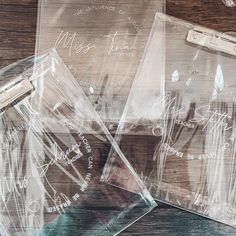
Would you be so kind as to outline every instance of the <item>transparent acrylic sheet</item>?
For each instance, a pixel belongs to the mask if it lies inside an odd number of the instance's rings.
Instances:
[[[37,33],[37,42],[36,51],[40,52],[49,48],[55,47],[63,60],[77,80],[79,81],[86,94],[104,122],[110,123],[106,125],[112,129],[116,128],[122,114],[136,70],[140,62],[145,44],[151,29],[154,18],[157,11],[162,11],[164,7],[164,0],[137,1],[137,0],[55,0],[39,0],[39,5]]]
[[[144,57],[137,74],[115,138],[124,154],[134,169],[140,176],[156,199],[163,201],[215,220],[234,226],[236,225],[236,125],[236,84],[235,80],[236,64],[236,38],[232,36],[194,25],[172,17],[157,12],[156,17]],[[115,153],[111,152],[102,179],[124,189],[130,189],[126,181],[119,181],[113,173],[119,170],[120,162]]]
[[[236,1],[234,0],[222,0],[223,3],[228,7],[235,7],[236,5]]]
[[[156,204],[142,182],[132,169],[102,122],[84,93],[58,55],[55,50],[50,50],[42,54],[20,61],[0,70],[0,104],[1,108],[0,119],[0,158],[1,162],[0,179],[0,235],[115,235],[150,211]],[[115,187],[100,181],[101,174],[111,146],[116,150],[126,168],[127,178],[131,180],[133,193]]]

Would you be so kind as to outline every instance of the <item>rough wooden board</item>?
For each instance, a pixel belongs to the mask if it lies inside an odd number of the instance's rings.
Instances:
[[[3,67],[19,59],[32,55],[34,52],[36,26],[37,0],[0,0],[0,67]],[[165,205],[162,205],[123,232],[121,235],[161,235],[165,236],[180,235],[227,235],[231,236],[236,235],[236,231],[230,227],[203,218]],[[171,14],[177,17],[207,26],[222,31],[236,31],[236,9],[232,9],[224,7],[220,0],[167,0],[167,13]]]

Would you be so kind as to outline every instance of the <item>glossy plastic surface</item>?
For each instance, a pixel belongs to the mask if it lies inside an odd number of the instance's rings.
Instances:
[[[234,226],[236,225],[236,203],[235,199],[236,185],[236,85],[235,79],[236,65],[236,38],[231,36],[202,27],[159,13],[156,17],[144,57],[137,74],[115,139],[120,145],[121,149],[136,171],[149,188],[156,199],[221,222]],[[125,189],[130,188],[124,179],[122,186],[117,181],[113,174],[120,166],[115,153],[111,152],[104,174],[104,179]]]
[[[84,93],[54,49],[39,55],[20,61],[5,68],[0,71],[0,92],[2,109],[0,115],[0,207],[0,235],[8,235],[115,235],[147,213],[156,205],[146,188],[130,166],[105,126],[102,122]],[[129,170],[127,177],[131,180],[133,193],[122,190],[100,181],[102,171],[111,147],[115,148],[123,163]]]
[[[118,123],[122,114],[129,92],[134,77],[142,56],[143,52],[156,12],[164,10],[164,0],[151,0],[147,1],[127,0],[98,0],[94,1],[90,0],[40,0],[39,5],[37,33],[37,44],[36,51],[40,52],[54,46],[63,60],[77,80],[79,81],[86,94],[104,122],[109,122],[108,128],[111,123]]]

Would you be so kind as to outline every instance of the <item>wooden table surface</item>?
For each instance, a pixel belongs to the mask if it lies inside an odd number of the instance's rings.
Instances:
[[[32,55],[34,52],[37,15],[37,0],[0,0],[0,68],[25,57]],[[121,235],[167,235],[198,235],[202,236],[209,235],[236,235],[236,230],[230,227],[201,217],[160,203],[159,207],[124,231]],[[236,31],[236,9],[225,7],[220,0],[167,0],[167,13],[186,20],[201,24],[208,27],[222,31]]]

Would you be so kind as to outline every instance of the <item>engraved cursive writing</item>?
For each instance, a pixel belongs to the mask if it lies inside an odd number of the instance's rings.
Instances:
[[[68,32],[61,31],[56,41],[54,46],[56,49],[59,48],[68,49],[69,56],[71,56],[73,52],[76,54],[86,54],[92,49],[96,48],[95,44],[93,43],[85,43],[81,42],[78,36],[77,32],[72,33]]]
[[[57,144],[55,142],[53,145],[53,154],[54,158],[51,158],[49,162],[45,164],[41,165],[38,160],[38,167],[42,170],[40,174],[40,177],[43,177],[47,172],[50,166],[54,165],[54,164],[59,162],[65,165],[70,165],[83,156],[82,152],[80,150],[81,143],[73,145],[69,149],[64,152],[65,151],[60,151]],[[44,151],[43,150],[40,154],[39,152],[39,158],[40,156],[43,161],[44,157]],[[76,155],[74,155],[70,160],[69,155],[72,153],[76,153]],[[43,156],[41,156],[42,154]]]
[[[210,105],[206,105],[196,108],[195,113],[195,118],[190,120],[190,122],[195,122],[199,124],[199,125],[203,125],[202,131],[206,130],[207,127],[210,126],[210,128],[209,132],[212,132],[218,128],[221,127],[226,131],[227,131],[233,128],[231,127],[227,121],[227,119],[229,120],[233,118],[228,114],[230,113],[223,112],[225,113],[221,113],[216,110],[217,111],[212,111]]]
[[[115,32],[114,34],[106,35],[103,37],[110,39],[110,44],[108,50],[108,55],[111,55],[113,53],[117,53],[121,51],[124,52],[129,53],[133,52],[134,48],[127,46],[129,45],[124,45],[119,41],[120,37],[125,36],[127,36],[127,34]]]

